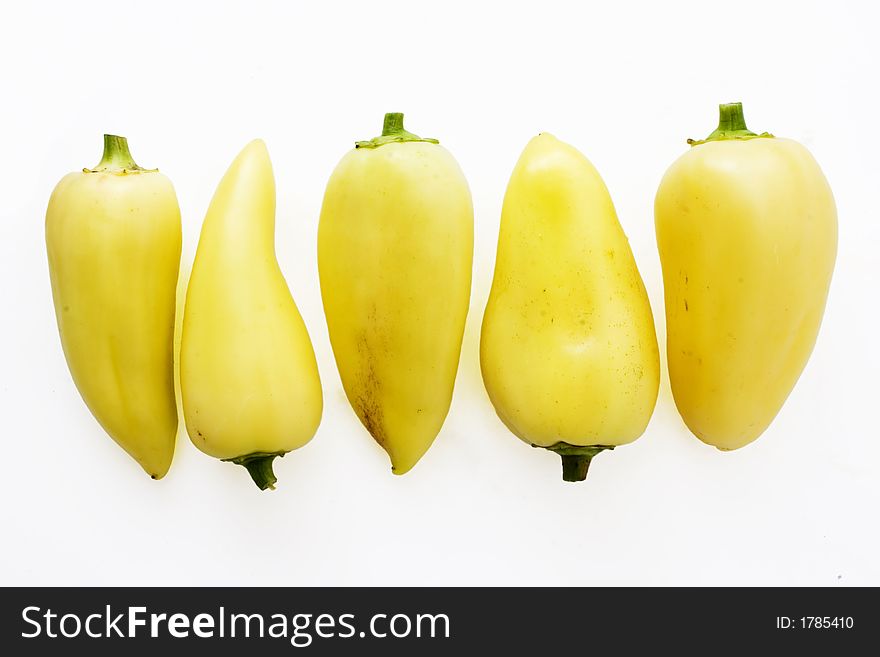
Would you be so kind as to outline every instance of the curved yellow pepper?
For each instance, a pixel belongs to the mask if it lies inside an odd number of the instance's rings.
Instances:
[[[339,162],[327,185],[319,225],[318,252],[321,289],[331,343],[346,395],[363,425],[390,457],[395,475],[408,472],[429,448],[443,424],[451,402],[470,294],[473,241],[473,210],[468,184],[452,155],[433,140],[422,139],[403,129],[402,114],[387,114],[382,136],[358,145]]]
[[[708,139],[698,142],[669,168],[662,180],[655,201],[656,232],[664,277],[669,375],[676,404],[688,428],[703,441],[724,450],[737,449],[756,439],[770,424],[794,386],[812,351],[822,318],[836,255],[837,219],[833,194],[820,168],[806,148],[794,141],[750,133],[744,123],[741,104],[721,105],[721,123]]]
[[[659,382],[659,356],[652,314],[646,292],[626,237],[618,221],[610,195],[596,169],[580,152],[547,133],[531,139],[516,165],[504,198],[494,278],[482,325],[480,354],[484,385],[500,418],[515,435],[531,445],[555,451],[563,458],[563,478],[568,481],[584,480],[592,457],[603,450],[635,441],[644,431],[655,407]]]
[[[185,423],[191,440],[201,451],[217,458],[245,466],[260,489],[274,488],[273,459],[306,444],[317,431],[322,412],[322,392],[315,356],[307,330],[287,286],[275,256],[275,181],[266,146],[261,140],[254,140],[243,149],[219,183],[204,221],[186,297],[181,343],[180,376]]]
[[[173,379],[173,336],[175,317],[175,294],[181,253],[181,227],[179,205],[171,182],[156,170],[144,170],[133,161],[125,138],[105,134],[103,158],[97,167],[69,174],[60,181],[51,195],[46,216],[46,239],[53,296],[60,338],[72,377],[88,407],[106,432],[156,480],[166,475],[173,457],[178,421]]]

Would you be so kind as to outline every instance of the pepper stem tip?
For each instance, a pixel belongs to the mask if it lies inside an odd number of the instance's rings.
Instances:
[[[561,455],[563,474],[563,480],[567,482],[576,482],[585,481],[592,458],[592,456],[580,455],[565,455]]]
[[[400,133],[405,132],[403,127],[404,115],[403,113],[392,112],[394,113],[385,113],[383,124],[382,136],[388,136]]]

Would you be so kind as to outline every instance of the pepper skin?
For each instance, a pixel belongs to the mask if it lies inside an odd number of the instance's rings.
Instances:
[[[275,181],[266,145],[255,139],[242,150],[219,184],[204,221],[186,297],[181,344],[180,378],[185,422],[191,441],[202,451],[217,458],[245,466],[260,489],[274,488],[273,459],[305,445],[314,435],[321,420],[323,399],[316,359],[307,330],[290,293],[275,256]]]
[[[156,170],[144,170],[134,163],[125,138],[104,135],[104,156],[97,167],[65,175],[52,193],[46,216],[46,239],[51,283],[58,327],[65,356],[74,381],[89,409],[105,430],[155,480],[166,475],[173,458],[178,422],[173,379],[173,335],[175,319],[175,294],[181,253],[181,226],[179,206],[171,181]]]
[[[331,344],[346,395],[365,428],[388,453],[395,475],[409,471],[433,443],[449,411],[469,301],[473,245],[473,208],[468,184],[452,155],[433,140],[425,140],[403,130],[403,114],[387,114],[382,136],[358,145],[339,162],[327,185],[319,224],[318,253],[321,288]]]
[[[820,168],[806,148],[792,140],[754,134],[746,128],[740,103],[721,106],[721,123],[708,139],[697,142],[669,168],[662,180],[655,201],[656,234],[664,278],[669,374],[676,405],[687,426],[699,439],[722,450],[738,449],[758,438],[775,418],[799,377],[813,348],[822,318],[836,256],[837,218],[833,194]]]
[[[593,165],[578,150],[545,133],[531,139],[516,165],[504,198],[494,278],[483,321],[480,350],[483,379],[490,398],[501,420],[515,435],[530,445],[556,451],[563,459],[563,479],[576,482],[585,479],[591,458],[601,451],[632,442],[644,432],[655,406],[659,382],[659,354],[650,305],[627,239],[619,223],[607,188]]]

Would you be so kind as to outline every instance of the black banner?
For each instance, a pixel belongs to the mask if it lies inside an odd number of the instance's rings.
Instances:
[[[2,590],[0,646],[6,655],[67,654],[67,650],[82,650],[90,656],[155,654],[157,647],[165,655],[193,655],[193,649],[209,651],[211,655],[294,654],[333,655],[380,651],[390,654],[444,655],[465,647],[545,654],[556,649],[569,651],[659,649],[706,654],[736,650],[807,649],[847,650],[852,655],[856,647],[870,645],[878,623],[878,606],[873,589],[661,589],[657,588],[575,589],[520,588],[498,589],[287,588],[147,589],[97,588],[76,589],[10,588]]]

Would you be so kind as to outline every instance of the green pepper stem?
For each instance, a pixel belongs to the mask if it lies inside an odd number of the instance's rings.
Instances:
[[[404,119],[403,113],[392,112],[384,115],[383,127],[381,135],[370,140],[366,141],[358,141],[354,144],[357,149],[364,148],[373,149],[389,143],[418,142],[439,143],[438,140],[429,138],[422,138],[404,129],[403,125]]]
[[[97,170],[122,169],[136,170],[140,168],[133,159],[129,149],[127,138],[114,135],[104,134],[104,146],[102,158],[96,168]]]
[[[772,137],[769,133],[756,134],[747,128],[744,118],[742,102],[722,104],[719,107],[719,125],[709,136],[702,140],[687,139],[690,145],[697,145],[712,141],[737,140]]]
[[[262,490],[270,489],[274,490],[277,479],[273,471],[273,461],[276,456],[270,456],[250,460],[244,464],[255,484]]]
[[[104,172],[123,174],[134,172],[144,172],[157,171],[156,169],[150,170],[145,169],[136,164],[130,152],[127,138],[106,133],[103,138],[104,142],[102,159],[97,166],[92,169],[85,169],[85,171],[93,173]]]
[[[719,122],[718,131],[728,131],[741,130],[748,131],[744,118],[743,106],[740,101],[735,103],[721,104],[719,107]]]
[[[274,491],[277,479],[273,471],[273,462],[276,457],[283,457],[286,452],[268,453],[258,452],[238,457],[222,460],[229,462],[245,467],[256,485],[262,490],[270,489]]]
[[[384,118],[382,136],[389,136],[405,132],[403,125],[403,121],[404,117],[403,113],[386,113]]]
[[[587,474],[593,456],[582,455],[561,455],[563,471],[563,480],[567,482],[574,482],[585,481]]]
[[[563,480],[569,482],[577,482],[585,480],[592,459],[598,454],[606,450],[613,450],[615,446],[607,445],[574,445],[564,442],[558,442],[549,446],[531,445],[535,447],[540,447],[556,453],[561,457],[563,469]]]

